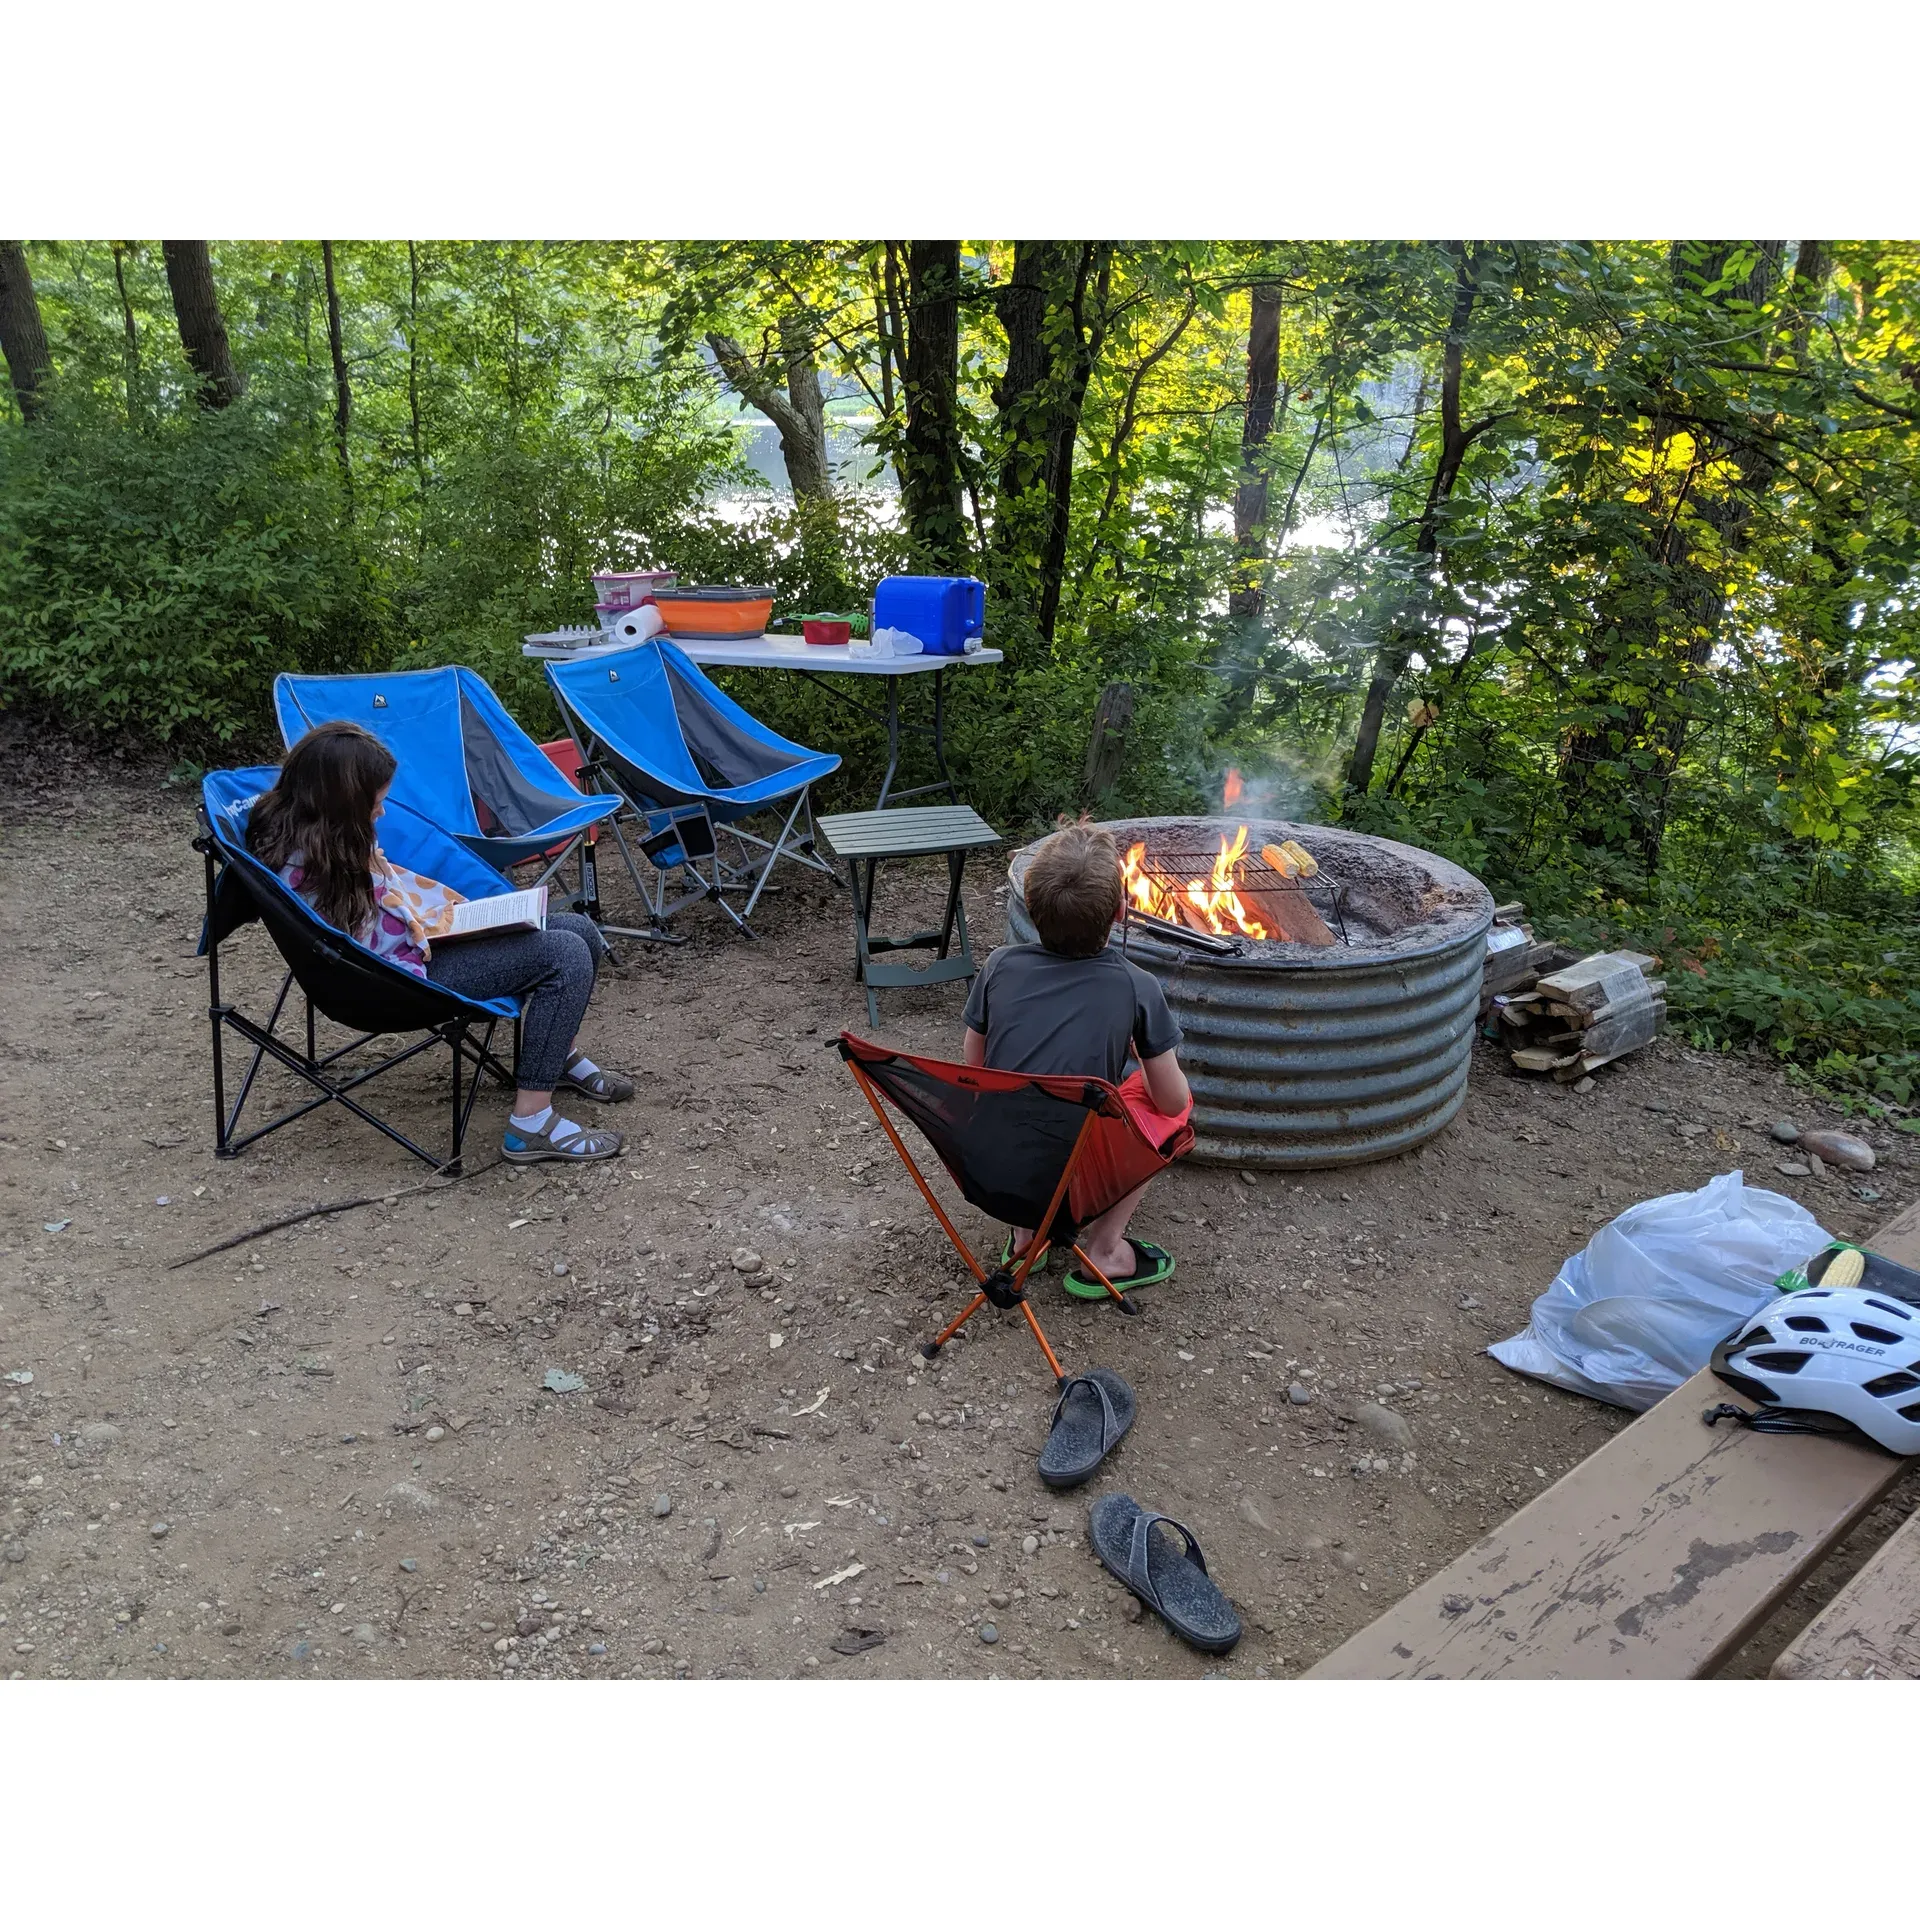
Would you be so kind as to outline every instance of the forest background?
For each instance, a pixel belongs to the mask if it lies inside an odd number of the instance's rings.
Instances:
[[[1920,1092],[1920,644],[1914,639],[1920,367],[1920,245],[1828,241],[1204,243],[854,241],[758,243],[0,242],[0,335],[10,378],[0,436],[0,700],[24,723],[168,748],[177,774],[274,753],[268,695],[275,672],[468,663],[543,737],[557,722],[521,635],[591,618],[593,569],[672,565],[685,580],[773,582],[778,615],[859,608],[888,571],[971,572],[988,581],[988,637],[1008,661],[955,685],[952,755],[968,798],[1014,832],[1086,806],[1103,816],[1217,806],[1231,766],[1264,811],[1380,831],[1446,852],[1568,939],[1662,953],[1676,1016],[1695,1044],[1764,1047],[1843,1100],[1905,1110]],[[775,726],[847,751],[843,800],[872,790],[880,742],[854,738],[808,683],[761,673],[732,688]]]

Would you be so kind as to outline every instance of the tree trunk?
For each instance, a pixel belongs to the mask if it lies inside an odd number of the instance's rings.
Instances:
[[[115,241],[112,245],[115,278],[123,319],[123,364],[129,422],[135,421],[141,409],[141,373],[138,329],[125,278],[125,261],[133,252],[135,243]]]
[[[905,413],[901,462],[902,506],[911,535],[939,564],[965,565],[968,551],[962,507],[958,409],[959,241],[907,241],[901,390]]]
[[[419,321],[419,299],[421,279],[417,245],[411,239],[408,243],[409,295],[407,340],[408,352],[408,386],[411,456],[416,478],[419,518],[417,537],[420,550],[425,551],[427,484],[420,386]]]
[[[31,422],[40,410],[39,390],[52,371],[52,361],[22,241],[0,241],[0,343],[23,420]]]
[[[1113,247],[1111,242],[1017,242],[1012,273],[994,301],[1008,343],[1005,369],[994,390],[1000,451],[993,542],[1005,572],[1024,582],[1032,598],[1036,627],[1049,642],[1058,619],[1071,521],[1071,489],[1077,435],[1090,377],[1105,342]]]
[[[741,398],[772,421],[779,431],[781,451],[795,499],[832,499],[833,491],[827,448],[824,402],[811,336],[804,315],[789,308],[779,319],[785,391],[763,360],[756,362],[734,338],[714,331],[705,336],[726,381]]]
[[[1083,773],[1084,792],[1089,803],[1097,803],[1113,785],[1121,769],[1135,702],[1135,689],[1127,683],[1115,682],[1103,688],[1096,706]]]
[[[332,241],[323,240],[321,244],[330,351],[335,391],[334,430],[336,453],[342,476],[348,521],[353,521],[354,499],[349,437],[352,414],[352,393],[344,351],[342,320],[336,277]]]
[[[1252,289],[1248,339],[1246,404],[1243,425],[1241,473],[1234,500],[1236,565],[1227,608],[1233,617],[1256,619],[1263,610],[1262,566],[1267,556],[1267,527],[1269,508],[1269,471],[1264,452],[1275,423],[1279,393],[1278,356],[1282,297],[1279,287],[1256,286]]]
[[[242,395],[246,383],[234,361],[216,290],[208,242],[169,240],[161,244],[182,347],[196,378],[198,403],[210,410],[224,409]]]
[[[1443,351],[1441,399],[1441,446],[1414,541],[1415,564],[1422,577],[1417,591],[1426,593],[1438,551],[1441,520],[1472,440],[1489,422],[1467,431],[1462,425],[1460,395],[1467,331],[1478,292],[1473,256],[1462,242],[1448,245],[1455,260],[1455,293]],[[1346,791],[1363,796],[1371,785],[1385,713],[1395,687],[1424,631],[1395,622],[1377,653],[1346,778]]]

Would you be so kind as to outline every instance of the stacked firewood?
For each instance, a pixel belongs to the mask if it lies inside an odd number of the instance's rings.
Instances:
[[[1560,1083],[1577,1081],[1597,1067],[1646,1046],[1667,1027],[1665,983],[1652,977],[1660,962],[1652,956],[1624,950],[1590,957],[1556,971],[1541,974],[1532,990],[1502,996],[1496,1013],[1514,1065],[1525,1072],[1551,1072]]]
[[[1522,904],[1514,901],[1497,907],[1489,934],[1481,999],[1481,1016],[1484,1021],[1499,997],[1523,994],[1535,989],[1540,972],[1565,965],[1579,956],[1573,951],[1549,941],[1537,941]]]

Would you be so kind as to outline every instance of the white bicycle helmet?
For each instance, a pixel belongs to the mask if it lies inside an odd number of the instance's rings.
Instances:
[[[1727,1416],[1764,1431],[1862,1434],[1897,1455],[1920,1455],[1920,1309],[1860,1288],[1819,1289],[1788,1293],[1761,1310],[1715,1350],[1711,1363],[1716,1376],[1761,1406],[1758,1414],[1725,1405],[1707,1411],[1708,1423]]]

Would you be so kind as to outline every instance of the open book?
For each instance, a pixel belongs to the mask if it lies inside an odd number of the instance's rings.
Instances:
[[[449,931],[433,936],[433,944],[506,931],[546,929],[549,890],[543,885],[531,889],[509,892],[484,898],[463,900],[453,907],[453,924]]]

